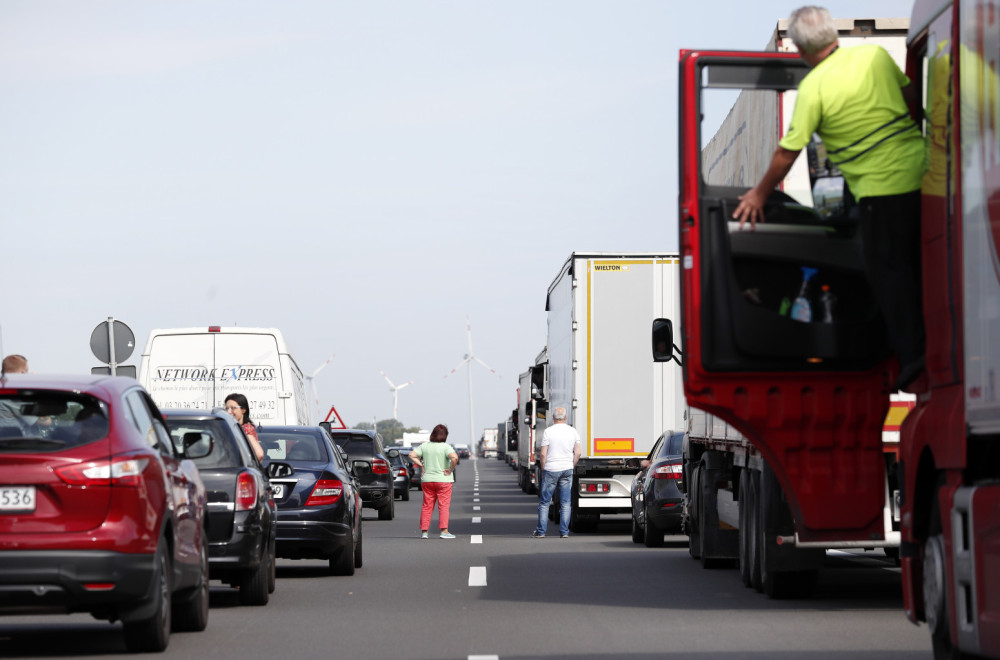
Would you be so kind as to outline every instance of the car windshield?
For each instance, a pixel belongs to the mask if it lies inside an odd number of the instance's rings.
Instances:
[[[673,456],[680,456],[682,452],[683,434],[681,433],[675,433],[668,436],[663,443],[658,454],[658,458],[663,458]]]
[[[296,432],[292,431],[288,432],[268,430],[261,430],[259,434],[259,440],[265,452],[266,457],[272,460],[291,461],[324,462],[330,460],[326,445],[321,435],[316,433],[301,431]]]
[[[193,459],[198,468],[211,468],[234,467],[242,464],[237,448],[233,443],[232,434],[221,419],[181,420],[167,418],[167,423],[174,445],[178,452],[184,455],[190,447],[204,443],[211,443],[211,451],[205,456]]]
[[[85,444],[107,436],[109,427],[106,405],[100,401],[88,396],[68,392],[22,390],[18,391],[5,391],[0,396],[0,452],[29,451],[56,451]]]

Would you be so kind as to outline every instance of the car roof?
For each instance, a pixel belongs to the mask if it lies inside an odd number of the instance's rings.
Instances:
[[[106,397],[113,393],[118,393],[139,386],[138,382],[132,378],[121,376],[91,375],[77,374],[4,374],[0,381],[0,388],[60,390],[64,391],[68,390],[98,396],[102,394]]]

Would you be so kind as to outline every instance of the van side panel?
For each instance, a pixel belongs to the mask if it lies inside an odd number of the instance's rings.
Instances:
[[[154,335],[150,338],[143,360],[140,381],[160,408],[190,408],[208,410],[217,405],[215,386],[217,377],[214,355],[214,338],[206,333],[186,335]]]

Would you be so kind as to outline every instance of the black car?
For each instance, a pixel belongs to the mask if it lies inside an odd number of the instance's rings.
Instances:
[[[324,422],[320,425],[327,429],[335,443],[349,455],[351,462],[351,467],[359,483],[364,507],[377,509],[379,520],[392,520],[394,516],[394,485],[395,475],[381,437],[376,431],[356,429],[329,429],[329,423]]]
[[[678,487],[682,472],[682,453],[683,433],[667,431],[662,434],[642,464],[642,468],[633,481],[631,491],[632,517],[632,540],[636,543],[643,543],[648,547],[662,546],[666,532],[680,532],[683,514],[683,496]]]
[[[278,557],[292,559],[327,559],[332,575],[352,575],[363,563],[363,541],[360,491],[355,478],[339,450],[333,444],[328,434],[318,426],[273,426],[261,428],[259,435],[278,513],[276,553]]]
[[[412,462],[408,461],[408,455],[412,448],[405,448],[407,454],[403,454],[404,448],[398,447],[392,447],[387,450],[387,454],[395,476],[394,481],[394,495],[400,497],[401,500],[406,501],[410,499],[409,493],[410,487],[410,474]]]
[[[203,457],[194,460],[207,491],[207,505],[210,577],[239,588],[239,601],[245,605],[266,605],[275,585],[275,541],[277,516],[267,475],[254,453],[244,432],[232,416],[220,408],[212,410],[162,410],[175,446],[179,448],[208,443],[212,450]]]

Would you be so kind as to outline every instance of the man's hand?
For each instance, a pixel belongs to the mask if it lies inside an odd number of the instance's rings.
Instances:
[[[742,230],[748,218],[750,222],[750,229],[754,230],[758,221],[763,222],[764,220],[763,207],[766,200],[766,196],[759,192],[758,188],[753,188],[743,195],[739,197],[740,202],[733,214],[733,219],[739,220],[739,228]]]

